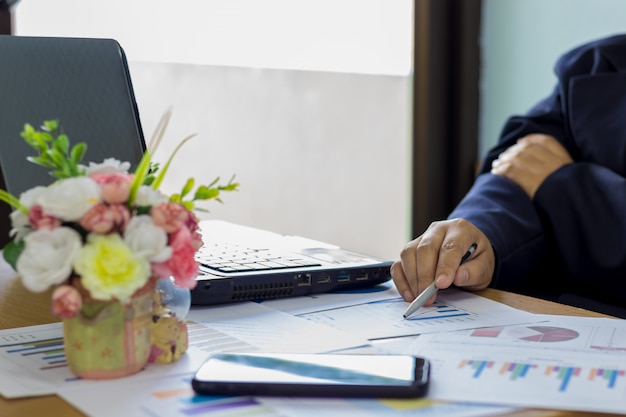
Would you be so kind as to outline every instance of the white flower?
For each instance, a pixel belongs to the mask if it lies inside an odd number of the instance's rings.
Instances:
[[[168,237],[164,229],[155,225],[150,215],[139,215],[131,219],[126,228],[124,234],[124,240],[135,254],[151,262],[163,262],[169,259],[172,254],[172,248],[167,245]]]
[[[21,241],[26,236],[32,231],[32,229],[29,222],[28,215],[19,210],[13,210],[10,215],[11,222],[12,228],[9,234],[17,242]]]
[[[149,186],[143,185],[139,187],[135,201],[138,206],[155,206],[161,203],[167,202],[170,199],[160,191]]]
[[[32,231],[28,218],[28,215],[19,210],[15,210],[11,212],[10,216],[12,227],[9,235],[14,238],[17,242],[21,241],[24,237]],[[46,191],[46,186],[36,186],[24,192],[20,196],[20,203],[29,209],[33,206],[40,195]]]
[[[102,163],[98,164],[91,162],[90,161],[89,166],[80,165],[81,168],[85,169],[86,175],[89,176],[96,174],[128,173],[131,166],[130,162],[122,162],[114,158],[106,158]]]
[[[36,203],[39,196],[46,192],[47,187],[43,186],[36,186],[20,194],[20,203],[29,208],[29,209]]]
[[[42,206],[45,214],[53,216],[65,221],[78,221],[91,207],[100,202],[100,187],[95,181],[88,177],[71,177],[55,183],[51,185],[42,193],[36,198],[36,203]]]
[[[81,237],[75,230],[65,227],[60,227],[52,230],[42,229],[33,232],[24,238],[25,246],[16,263],[16,270],[21,275],[24,286],[32,292],[41,292],[53,285],[60,284],[68,278],[72,271],[72,265],[82,246]]]

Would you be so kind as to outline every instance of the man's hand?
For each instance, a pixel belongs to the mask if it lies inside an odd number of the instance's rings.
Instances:
[[[434,280],[439,289],[446,288],[453,284],[471,290],[485,289],[489,284],[493,276],[495,265],[495,256],[491,244],[485,235],[471,223],[463,219],[453,219],[432,223],[424,234],[412,241],[402,250],[399,261],[394,262],[391,268],[391,274],[396,287],[404,300],[410,302]],[[474,242],[478,246],[473,255],[464,263],[460,265],[462,257]],[[426,304],[434,303],[435,297]]]
[[[563,166],[573,162],[572,158],[562,145],[552,136],[541,134],[531,134],[518,140],[516,144],[504,151],[492,164],[491,173],[506,178],[520,186],[532,200],[538,188],[548,176]]]

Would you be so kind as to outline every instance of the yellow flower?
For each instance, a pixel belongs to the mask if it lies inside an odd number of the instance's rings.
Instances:
[[[147,283],[151,271],[149,262],[135,255],[118,234],[102,235],[90,234],[85,245],[81,250],[73,266],[76,273],[82,277],[82,284],[94,299],[104,300],[117,299],[124,303],[128,303],[133,293]]]

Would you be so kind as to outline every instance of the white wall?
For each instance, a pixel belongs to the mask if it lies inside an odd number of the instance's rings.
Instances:
[[[484,0],[482,39],[483,55],[481,85],[480,147],[481,155],[496,142],[502,125],[510,115],[523,113],[538,101],[550,93],[556,81],[553,71],[554,63],[563,52],[582,43],[615,33],[626,32],[626,1],[622,0]]]
[[[362,75],[320,72],[172,64],[131,63],[131,72],[146,136],[150,136],[163,110],[172,105],[174,112],[166,140],[157,151],[155,159],[165,161],[178,140],[192,133],[199,134],[183,147],[171,168],[163,188],[172,193],[190,175],[209,183],[217,174],[226,180],[234,173],[241,184],[241,191],[224,196],[225,205],[210,205],[210,216],[332,242],[380,256],[395,257],[405,242],[409,192],[408,177],[409,82],[406,77]]]
[[[218,218],[336,243],[345,247],[388,258],[395,258],[409,237],[410,155],[410,89],[411,0],[178,0],[175,5],[165,0],[112,0],[104,3],[93,0],[31,0],[20,2],[16,9],[16,35],[99,37],[116,38],[125,48],[146,139],[150,137],[162,113],[171,106],[174,111],[168,132],[154,158],[164,162],[180,139],[192,133],[199,134],[180,151],[164,184],[165,191],[174,193],[189,175],[207,183],[219,174],[225,181],[234,173],[241,184],[240,192],[224,196],[225,205],[209,204],[210,218]]]

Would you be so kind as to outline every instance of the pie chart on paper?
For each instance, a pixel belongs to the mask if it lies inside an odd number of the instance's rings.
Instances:
[[[524,327],[520,327],[513,330],[508,335],[519,340],[534,342],[562,342],[575,339],[579,336],[578,332],[567,328],[548,326],[528,326]]]

